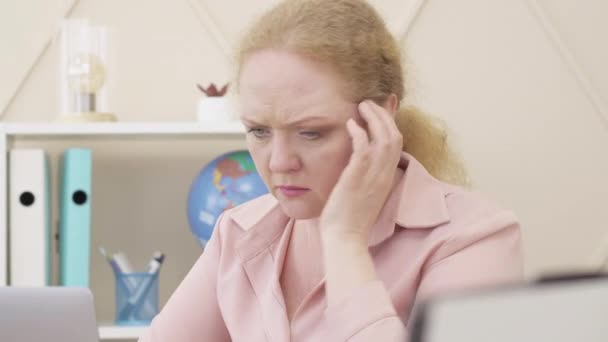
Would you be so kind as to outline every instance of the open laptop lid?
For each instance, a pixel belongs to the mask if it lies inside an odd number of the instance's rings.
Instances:
[[[608,276],[602,275],[557,278],[519,287],[505,288],[433,299],[422,305],[416,313],[411,328],[410,342],[485,342],[540,341],[563,342],[583,341],[588,342],[608,342]]]
[[[33,287],[29,288],[9,287],[0,287],[0,342],[35,342],[46,341],[77,342],[99,342],[95,316],[93,297],[89,289],[70,287]]]

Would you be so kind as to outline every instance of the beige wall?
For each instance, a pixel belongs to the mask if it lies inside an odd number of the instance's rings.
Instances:
[[[476,189],[517,212],[523,224],[528,274],[586,265],[607,234],[608,211],[601,208],[608,192],[608,156],[603,153],[608,143],[606,124],[608,89],[608,47],[604,43],[608,29],[605,19],[608,4],[600,0],[541,0],[535,1],[463,0],[457,1],[375,0],[391,29],[402,37],[407,52],[410,93],[409,100],[448,122],[455,142],[468,164]],[[110,25],[116,30],[119,66],[115,110],[121,121],[194,121],[198,93],[193,84],[229,81],[232,70],[228,55],[244,27],[254,15],[277,1],[224,1],[13,0],[0,2],[0,109],[6,121],[52,121],[57,112],[55,73],[57,46],[44,46],[60,16],[89,17],[95,22]],[[102,244],[110,250],[125,249],[141,266],[157,247],[169,255],[161,277],[163,303],[201,251],[190,236],[185,215],[185,199],[190,181],[205,162],[220,152],[244,146],[241,141],[205,141],[184,140],[171,142],[91,141],[83,144],[95,147],[94,245]],[[101,319],[111,319],[113,293],[105,286],[112,283],[111,272],[95,252],[93,259],[93,288],[98,298],[98,314]],[[20,145],[42,145],[56,152],[81,141],[49,142],[35,141]],[[407,37],[403,34],[408,26],[408,18],[414,18]]]
[[[448,122],[467,161],[477,188],[516,210],[524,226],[528,272],[533,274],[543,271],[584,265],[608,233],[608,212],[602,209],[608,188],[605,176],[608,169],[606,122],[608,93],[608,67],[597,62],[598,58],[606,60],[608,49],[599,32],[608,32],[608,26],[599,16],[606,13],[606,3],[601,1],[490,1],[462,0],[458,1],[429,1],[416,22],[407,42],[414,76],[412,83],[416,102]]]

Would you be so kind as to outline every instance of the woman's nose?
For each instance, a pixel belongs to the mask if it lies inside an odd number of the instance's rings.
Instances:
[[[272,147],[271,154],[269,164],[269,168],[271,172],[278,173],[287,173],[291,172],[296,171],[300,168],[301,164],[297,155],[293,148],[287,142],[281,141],[274,141]]]

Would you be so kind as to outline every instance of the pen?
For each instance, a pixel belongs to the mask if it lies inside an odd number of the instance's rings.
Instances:
[[[113,258],[116,262],[123,274],[124,273],[133,273],[134,271],[129,260],[126,255],[122,252],[118,252],[113,255]]]
[[[110,265],[116,274],[121,273],[121,270],[118,264],[108,255],[103,247],[99,247],[99,251]]]

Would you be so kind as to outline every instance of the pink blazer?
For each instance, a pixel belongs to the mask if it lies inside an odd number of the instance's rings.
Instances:
[[[171,341],[175,342],[270,341],[355,341],[359,342],[402,341],[413,309],[421,300],[433,295],[517,282],[523,279],[522,248],[519,223],[513,213],[503,210],[476,194],[435,180],[413,156],[403,153],[401,166],[406,172],[391,194],[372,231],[369,245],[379,279],[360,288],[332,307],[327,306],[323,282],[308,295],[292,321],[288,320],[279,280],[290,232],[290,218],[284,214],[273,197],[267,195],[227,211],[219,218],[216,229],[204,252],[140,340],[144,342]],[[317,249],[309,253],[321,253]]]

